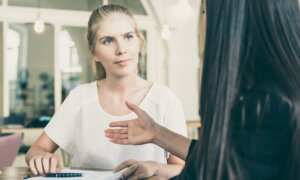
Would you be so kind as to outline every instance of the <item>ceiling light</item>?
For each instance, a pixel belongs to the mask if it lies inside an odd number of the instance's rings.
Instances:
[[[44,21],[42,21],[42,20],[38,18],[38,20],[37,18],[34,24],[34,31],[37,33],[42,33],[44,31],[45,27]]]
[[[171,34],[170,31],[170,26],[168,24],[164,24],[162,27],[161,37],[165,40],[168,40],[169,39]]]

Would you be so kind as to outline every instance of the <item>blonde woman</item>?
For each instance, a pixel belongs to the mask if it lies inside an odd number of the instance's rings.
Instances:
[[[130,174],[135,175],[141,178],[157,175],[169,178],[180,173],[184,165],[184,161],[169,153],[163,149],[155,145],[127,146],[118,145],[110,143],[104,135],[104,131],[111,122],[136,118],[136,114],[126,107],[125,101],[133,102],[150,114],[160,124],[171,130],[186,136],[186,128],[184,114],[180,102],[167,87],[159,84],[150,82],[143,79],[138,76],[139,64],[143,54],[144,43],[142,35],[138,31],[136,23],[131,13],[124,7],[117,5],[105,5],[94,10],[89,18],[87,39],[88,37],[89,47],[96,71],[97,81],[79,86],[71,91],[58,112],[56,112],[49,124],[45,127],[44,131],[26,155],[26,160],[31,170],[35,174],[41,174],[59,171],[60,167],[58,158],[52,154],[60,146],[70,157],[70,166],[80,168],[114,169],[124,161],[131,166]]]

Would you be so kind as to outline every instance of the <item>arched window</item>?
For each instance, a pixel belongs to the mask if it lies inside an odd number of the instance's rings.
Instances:
[[[82,68],[79,61],[78,52],[76,45],[71,36],[67,30],[62,30],[60,33],[60,47],[59,52],[60,58],[59,56],[60,62],[60,66],[62,81],[62,100],[64,100],[70,90],[77,86],[79,83],[80,77],[81,71],[82,73]]]
[[[81,71],[81,67],[79,63],[78,53],[77,52],[77,48],[68,31],[67,30],[63,30],[60,34],[60,48],[59,52],[60,56],[60,66],[61,72],[65,74],[74,73],[80,73]]]

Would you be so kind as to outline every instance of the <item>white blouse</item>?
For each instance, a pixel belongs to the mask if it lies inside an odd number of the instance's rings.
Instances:
[[[108,138],[105,137],[104,130],[108,128],[110,122],[116,121],[133,119],[137,117],[133,112],[123,116],[114,116],[104,111],[99,103],[97,89],[97,81],[82,85],[72,90],[59,109],[47,125],[44,130],[47,135],[70,156],[70,167],[89,168],[112,169],[124,161],[131,159],[143,161],[148,160],[156,161],[162,163],[166,163],[169,155],[165,150],[153,144],[137,145],[120,145],[111,143]],[[186,123],[182,107],[178,98],[165,86],[154,83],[142,102],[139,107],[148,113],[156,122],[173,131],[185,136],[187,135]]]

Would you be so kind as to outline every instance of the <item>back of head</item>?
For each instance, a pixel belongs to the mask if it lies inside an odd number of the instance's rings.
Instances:
[[[299,141],[300,135],[300,55],[300,5],[298,0],[267,0],[263,1],[257,0],[251,0],[251,9],[249,21],[249,42],[248,59],[246,60],[241,68],[242,79],[240,81],[241,86],[248,86],[248,88],[262,84],[274,84],[282,90],[281,95],[288,99],[292,104],[293,112],[292,119],[285,119],[290,122],[290,132],[292,130],[291,147],[285,147],[291,151],[283,155],[286,160],[287,169],[281,169],[284,179],[300,179],[300,157],[299,153],[300,149],[300,145]]]
[[[255,77],[258,82],[263,81],[270,81],[278,85],[283,91],[285,96],[293,103],[294,113],[294,118],[291,122],[291,130],[293,134],[291,141],[292,141],[292,146],[289,154],[284,155],[287,160],[287,168],[281,172],[285,175],[285,179],[300,179],[300,140],[299,142],[300,134],[300,57],[300,19],[299,0],[269,0],[263,1],[255,0],[253,3],[253,10],[254,18],[252,18],[253,27],[254,44],[256,46],[253,59],[255,59],[257,68],[256,69],[252,63],[253,70],[259,71]]]
[[[299,2],[295,0],[207,0],[207,23],[205,52],[201,92],[201,117],[203,120],[203,127],[201,135],[201,141],[198,146],[192,153],[193,159],[197,158],[197,161],[190,162],[194,168],[198,169],[198,179],[247,179],[247,175],[243,173],[243,169],[238,165],[238,158],[232,149],[230,142],[229,135],[231,131],[230,126],[232,119],[232,110],[236,100],[243,90],[242,87],[251,87],[261,83],[267,83],[271,82],[281,87],[284,93],[293,103],[295,109],[294,120],[293,139],[292,156],[289,160],[291,166],[284,175],[290,175],[290,179],[297,179],[299,176],[299,168],[300,158],[299,153],[300,108],[300,19]]]

